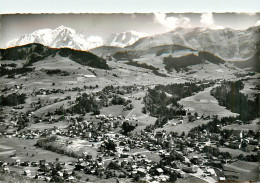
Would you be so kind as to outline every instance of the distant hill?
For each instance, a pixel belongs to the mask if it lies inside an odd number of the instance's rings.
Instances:
[[[243,69],[244,68],[251,68],[252,71],[260,72],[260,40],[256,45],[256,52],[254,56],[244,61],[236,61],[232,62],[235,66]]]
[[[157,57],[158,56],[159,56],[165,53],[174,53],[176,51],[182,50],[186,50],[195,51],[194,49],[184,46],[180,45],[172,44],[170,45],[165,45],[153,47],[148,49],[147,52],[148,53],[155,53]]]
[[[99,56],[107,54],[115,54],[116,52],[123,51],[124,49],[124,48],[113,46],[99,46],[101,47],[94,48],[89,50],[89,52],[90,52]]]
[[[198,56],[202,59],[210,62],[216,64],[224,64],[225,62],[224,60],[217,56],[209,52],[204,51],[200,51],[202,52],[199,52]]]
[[[54,56],[57,54],[63,57],[67,57],[72,60],[82,65],[84,65],[96,68],[105,69],[109,69],[109,68],[105,60],[89,52],[71,49],[72,48],[52,48],[42,45],[43,44],[31,43],[33,44],[28,44],[26,45],[13,47],[5,49],[0,49],[0,56],[1,60],[14,60],[12,61],[21,60],[27,60],[27,65],[30,65],[35,62],[45,59],[45,58],[50,56]]]
[[[242,61],[230,61],[230,63],[232,63],[237,67],[242,69],[249,68],[252,70],[258,69],[256,67],[257,60],[256,57],[252,57],[252,58]]]

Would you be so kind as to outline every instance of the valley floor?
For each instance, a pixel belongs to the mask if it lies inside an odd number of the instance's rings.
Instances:
[[[234,117],[238,115],[219,105],[218,100],[210,94],[211,90],[226,80],[234,81],[238,80],[235,73],[246,72],[238,69],[230,69],[230,65],[206,63],[189,67],[189,72],[176,72],[168,73],[161,67],[159,72],[166,73],[169,77],[162,77],[154,74],[150,70],[112,61],[107,61],[111,70],[104,70],[83,66],[66,58],[56,56],[33,64],[35,71],[22,75],[15,75],[15,79],[4,76],[0,78],[0,89],[4,96],[14,93],[26,94],[26,102],[15,106],[2,106],[1,113],[0,134],[0,170],[5,173],[12,172],[31,178],[36,178],[43,181],[57,181],[61,180],[91,182],[106,182],[151,181],[202,182],[217,182],[223,179],[243,181],[250,180],[257,180],[257,163],[247,161],[246,156],[255,156],[258,152],[259,145],[254,144],[253,134],[244,139],[235,135],[226,140],[248,140],[249,145],[247,151],[228,145],[219,143],[222,137],[220,133],[212,133],[207,130],[202,131],[194,139],[189,132],[194,128],[208,125],[216,115],[220,118],[225,117]],[[144,99],[149,89],[159,85],[190,82],[209,82],[213,81],[215,85],[181,99],[179,103],[187,113],[170,120],[162,126],[154,129],[156,122],[160,117],[153,116],[148,112],[143,112],[145,105]],[[97,114],[93,112],[68,113],[67,110],[77,104],[84,93],[91,95],[102,106]],[[259,133],[259,117],[250,124],[234,124],[218,127],[222,130],[239,130],[246,133],[250,130]],[[260,90],[254,88],[259,80],[259,73],[245,81],[245,87],[242,92],[249,95],[251,99]],[[58,75],[48,75],[44,70],[59,69],[69,72],[68,76]],[[122,100],[130,102],[112,104],[112,99],[116,96]],[[151,62],[155,67],[162,64],[161,59],[155,58]],[[148,64],[149,57],[136,60]],[[210,148],[219,150],[218,154],[208,152]],[[20,122],[25,122],[26,126],[20,130]],[[107,92],[103,90],[109,86],[115,87]],[[238,160],[241,153],[245,159]],[[131,126],[123,128],[125,122]],[[131,87],[129,93],[125,87]],[[226,152],[231,155],[225,157]],[[194,119],[190,122],[190,116]],[[55,140],[49,138],[55,136]],[[8,179],[0,179],[1,182]],[[8,63],[12,61],[2,61]]]

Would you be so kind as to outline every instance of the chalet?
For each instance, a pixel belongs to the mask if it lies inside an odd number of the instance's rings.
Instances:
[[[206,169],[206,173],[207,173],[211,176],[216,176],[215,170],[212,168],[208,168],[210,169]]]
[[[14,165],[19,166],[20,166],[21,161],[19,160],[21,159],[17,159],[14,164]]]
[[[137,175],[138,173],[141,177],[145,177],[147,173],[145,169],[143,168],[138,168],[137,171]]]
[[[162,175],[164,171],[160,168],[157,168],[156,171],[157,175]]]

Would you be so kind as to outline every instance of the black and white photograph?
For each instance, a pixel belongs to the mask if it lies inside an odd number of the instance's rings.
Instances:
[[[164,182],[187,183],[247,183],[260,181],[260,19],[259,2],[255,0],[200,0],[162,0],[158,1],[132,0],[91,1],[87,0],[33,0],[0,0],[0,183],[43,183],[47,182],[94,183],[160,183]]]

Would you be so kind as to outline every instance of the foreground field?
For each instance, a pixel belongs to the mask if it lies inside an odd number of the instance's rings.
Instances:
[[[232,177],[236,179],[237,180],[242,181],[253,180],[257,181],[258,179],[258,174],[259,170],[258,169],[258,165],[257,163],[253,163],[241,161],[238,161],[231,164],[228,164],[224,165],[224,172],[226,176],[231,178],[232,180]]]
[[[188,122],[188,118],[184,118],[182,124],[173,125],[173,123],[177,123],[179,122],[178,120],[174,120],[165,125],[163,128],[159,128],[155,130],[158,131],[166,130],[164,131],[168,132],[175,132],[179,134],[179,135],[183,133],[184,132],[186,134],[193,128],[203,124],[206,124],[210,121],[208,120],[202,120],[204,119],[197,120],[193,122]]]
[[[253,123],[244,125],[242,124],[243,125],[236,124],[230,125],[223,127],[226,129],[241,130],[251,130],[256,132],[260,130],[260,124],[259,126],[260,118],[257,119],[252,121],[252,122]]]
[[[66,163],[74,161],[77,159],[63,155],[50,151],[35,147],[34,145],[36,141],[37,140],[30,140],[14,138],[0,138],[1,145],[0,146],[0,161],[4,162],[13,163],[17,160],[19,160],[22,162],[30,161],[31,162],[37,162],[40,160],[45,160],[48,162],[53,162],[57,159],[61,162],[66,162]],[[27,170],[31,170],[32,172],[32,176],[35,176],[35,171],[38,170],[33,167],[10,167],[10,170],[15,172],[21,175],[25,169]],[[71,170],[72,166],[66,165],[67,170]]]

